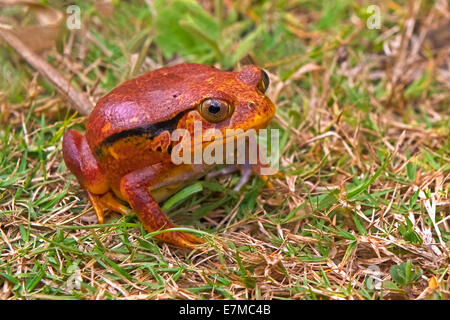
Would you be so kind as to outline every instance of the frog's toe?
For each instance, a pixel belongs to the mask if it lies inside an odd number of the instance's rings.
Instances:
[[[198,245],[205,243],[206,242],[202,239],[197,237],[191,234],[186,232],[176,231],[169,231],[161,234],[157,236],[158,239],[164,242],[166,242],[174,245],[178,247],[192,249],[197,248]]]
[[[250,165],[243,165],[241,168],[241,175],[240,179],[237,184],[234,188],[233,190],[236,192],[239,192],[241,188],[249,182],[250,178],[252,175],[252,169]]]
[[[239,168],[235,165],[229,165],[219,170],[214,171],[210,172],[206,175],[207,180],[208,179],[219,176],[224,175],[228,175],[233,173],[239,170]]]
[[[99,200],[100,195],[96,195],[86,190],[87,193],[91,203],[95,211],[97,216],[97,220],[99,224],[103,224],[104,222],[105,217],[103,207],[100,203]]]

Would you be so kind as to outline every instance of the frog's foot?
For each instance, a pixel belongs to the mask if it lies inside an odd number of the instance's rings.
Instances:
[[[241,171],[241,177],[238,183],[233,190],[237,192],[246,184],[247,184],[252,174],[252,169],[250,165],[244,165],[241,167],[237,165],[231,164],[219,170],[213,171],[207,174],[206,179],[209,179],[218,176],[225,175],[229,175],[239,170]]]
[[[167,231],[156,236],[159,240],[168,243],[172,244],[179,247],[185,248],[192,249],[196,248],[199,244],[205,243],[205,241],[191,234],[186,232],[176,231]]]
[[[207,179],[215,177],[222,175],[228,175],[233,173],[239,170],[239,168],[235,165],[231,164],[219,170],[213,171],[208,173],[206,176]]]
[[[274,188],[273,184],[269,181],[269,177],[281,178],[285,177],[283,173],[269,166],[262,165],[258,163],[259,164],[251,164],[245,163],[247,164],[240,165],[239,168],[241,172],[241,178],[236,186],[235,185],[234,191],[238,192],[245,184],[247,184],[250,178],[253,174],[258,176],[262,181],[266,183],[266,187],[270,189]]]
[[[100,195],[94,194],[88,191],[87,192],[88,196],[96,213],[98,221],[102,225],[104,222],[105,217],[104,210],[107,209],[125,215],[129,214],[132,211],[127,207],[118,201],[119,200],[110,192]]]
[[[242,165],[229,165],[219,170],[213,171],[206,175],[206,180],[217,176],[224,175],[228,175],[240,170],[241,174],[240,179],[237,184],[233,189],[235,192],[239,192],[241,188],[249,182],[251,176],[255,174],[259,176],[262,181],[267,182],[267,188],[273,188],[272,183],[268,179],[269,176],[261,174],[261,165],[257,164],[253,165],[246,163]],[[281,173],[278,171],[274,176],[278,177]]]
[[[248,183],[252,175],[257,175],[262,181],[266,183],[266,187],[270,189],[274,188],[273,184],[269,180],[269,176],[273,176],[278,177],[282,173],[272,168],[267,166],[263,166],[260,164],[250,164],[246,163],[239,166],[241,173],[241,178],[236,186],[235,185],[234,191],[238,192],[244,185]],[[276,172],[272,175],[263,174],[263,172]],[[264,171],[265,168],[268,171]]]
[[[241,176],[240,180],[234,188],[233,190],[236,192],[239,192],[242,187],[248,183],[253,172],[252,170],[252,166],[249,164],[247,163],[240,166]]]

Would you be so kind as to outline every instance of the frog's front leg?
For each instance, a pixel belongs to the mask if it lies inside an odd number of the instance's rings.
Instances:
[[[139,219],[143,224],[147,231],[152,232],[176,227],[161,209],[150,193],[150,188],[164,178],[167,174],[169,165],[156,164],[130,173],[122,178],[120,184],[120,191],[127,201],[135,211]],[[190,248],[194,248],[196,244],[202,244],[204,241],[188,233],[176,231],[167,231],[155,236],[160,240],[181,247]]]
[[[251,164],[249,158],[248,153],[244,159],[245,160],[243,164],[232,164],[225,167],[219,170],[210,172],[206,175],[207,179],[215,177],[221,175],[228,175],[233,173],[239,170],[241,174],[240,179],[236,185],[233,190],[238,193],[242,187],[248,183],[252,175],[257,175],[262,180],[267,183],[267,188],[273,188],[272,182],[268,181],[267,182],[269,175],[266,173],[270,173],[279,179],[285,176],[279,171],[275,169],[270,165],[268,160],[264,153],[256,152],[256,163]]]

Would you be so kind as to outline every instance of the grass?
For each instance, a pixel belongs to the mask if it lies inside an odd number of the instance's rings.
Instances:
[[[268,94],[277,105],[277,113],[270,127],[280,129],[281,169],[287,177],[270,179],[275,188],[269,189],[256,177],[238,193],[232,191],[239,174],[196,182],[162,205],[173,221],[204,235],[208,242],[204,250],[188,251],[155,242],[133,215],[123,217],[112,214],[102,226],[96,223],[93,208],[62,160],[61,137],[68,128],[83,130],[84,117],[77,116],[53,87],[9,47],[0,47],[1,67],[0,94],[0,299],[449,299],[449,230],[450,148],[449,41],[435,35],[447,33],[445,15],[450,13],[445,1],[378,1],[382,18],[381,29],[369,29],[366,25],[368,2],[291,0],[278,2],[233,2],[220,1],[172,1],[166,6],[160,1],[114,2],[114,12],[88,1],[73,1],[81,7],[82,30],[64,30],[56,45],[41,55],[95,101],[126,79],[164,65],[187,61],[211,64],[224,69],[234,69],[251,62],[266,68],[272,79]],[[48,1],[51,6],[65,12],[64,2]],[[22,13],[19,9],[9,8],[0,17]]]

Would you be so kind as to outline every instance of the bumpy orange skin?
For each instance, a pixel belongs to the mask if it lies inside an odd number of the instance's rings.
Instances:
[[[123,213],[127,211],[116,197],[129,203],[149,232],[174,227],[156,203],[170,186],[164,186],[164,181],[177,182],[197,178],[203,169],[186,165],[176,165],[172,163],[170,152],[177,142],[171,141],[171,131],[178,128],[187,129],[194,137],[194,120],[201,121],[203,132],[212,128],[219,129],[224,135],[226,129],[237,129],[264,128],[274,115],[275,107],[261,90],[262,70],[254,66],[246,66],[239,72],[224,72],[212,67],[198,64],[182,64],[155,70],[120,85],[100,100],[90,115],[86,124],[86,132],[84,136],[73,130],[66,131],[63,141],[63,152],[65,161],[68,167],[88,194],[101,222],[103,221],[103,209],[107,208]],[[206,99],[219,99],[230,104],[234,110],[231,116],[219,123],[212,123],[205,120],[198,111],[198,106]],[[169,231],[156,236],[161,240],[182,247],[192,247],[202,241],[188,233]]]

